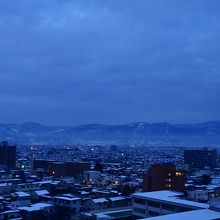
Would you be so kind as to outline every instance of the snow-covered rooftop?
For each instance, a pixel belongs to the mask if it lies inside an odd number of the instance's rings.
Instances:
[[[11,194],[12,196],[23,197],[28,197],[31,195],[25,192],[15,192]]]
[[[45,208],[52,207],[53,205],[45,203],[37,203],[30,206],[21,207],[17,208],[20,210],[29,211],[27,212],[37,211],[41,210]]]
[[[132,194],[132,197],[139,197],[139,198],[155,200],[164,201],[171,203],[180,204],[194,207],[203,208],[205,208],[204,209],[209,207],[209,205],[207,204],[191,201],[179,198],[182,194],[182,193],[175,192],[173,191],[163,190],[161,191],[148,192],[144,192],[136,193]]]
[[[80,200],[80,198],[76,197],[72,198],[63,196],[56,196],[53,198],[63,200],[73,201]]]
[[[35,192],[38,196],[47,195],[50,193],[46,190],[37,190],[39,191],[35,191]]]
[[[123,196],[118,196],[116,197],[112,197],[108,199],[111,201],[118,201],[125,200],[127,198]]]
[[[200,209],[202,210],[197,210],[185,212],[178,213],[166,215],[154,217],[153,217],[149,219],[156,220],[187,220],[196,220],[194,219],[202,220],[206,220],[219,219],[220,217],[220,212],[211,210],[209,209]],[[142,220],[146,220],[150,218],[145,218]]]
[[[96,198],[98,199],[93,199],[91,200],[95,203],[99,203],[108,202],[108,200],[104,198]]]

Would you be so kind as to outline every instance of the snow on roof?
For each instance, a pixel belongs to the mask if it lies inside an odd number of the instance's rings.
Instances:
[[[29,211],[27,212],[39,211],[45,208],[51,207],[53,206],[52,204],[42,203],[37,203],[30,206],[21,207],[17,208],[20,210]]]
[[[116,190],[112,190],[109,192],[116,193],[117,195],[118,191]]]
[[[218,186],[220,185],[209,184],[207,187],[206,185],[207,189],[213,190],[220,187]]]
[[[11,186],[13,185],[10,183],[0,183],[0,187]]]
[[[117,215],[117,214],[119,215],[121,213],[128,212],[132,212],[132,209],[120,209],[118,210],[108,211],[96,213],[95,214],[98,220],[99,219],[111,219],[113,218],[109,215],[115,214]],[[89,216],[89,212],[88,215],[86,216]]]
[[[202,210],[197,210],[185,212],[178,213],[166,215],[154,217],[153,217],[149,219],[156,220],[187,220],[196,220],[194,219],[202,220],[206,220],[219,219],[220,217],[220,212],[211,210],[209,209],[200,209]],[[150,218],[145,218],[142,220],[146,220]]]
[[[49,184],[53,182],[52,180],[44,180],[42,181],[32,182],[32,184],[40,184],[38,185],[45,184]]]
[[[1,213],[1,214],[5,214],[18,213],[19,211],[20,210],[11,209],[13,210],[9,210],[2,212]]]
[[[176,192],[172,191],[164,190],[161,191],[148,192],[144,192],[136,193],[132,194],[132,197],[137,197],[146,199],[150,199],[155,200],[164,201],[177,204],[190,206],[200,208],[207,208],[210,206],[207,204],[202,203],[186,200],[177,197],[182,195],[184,194]]]
[[[57,185],[62,182],[60,181],[52,181],[51,184],[53,185]]]
[[[86,195],[91,194],[89,192],[85,191],[81,191],[81,195]]]
[[[13,196],[24,197],[28,197],[31,195],[25,192],[15,192],[11,194]]]
[[[80,198],[76,197],[72,198],[63,196],[56,196],[53,198],[63,200],[73,201],[80,200]]]
[[[46,190],[37,190],[39,191],[35,191],[35,192],[38,196],[47,195],[50,193]]]
[[[67,194],[63,194],[61,195],[67,197],[71,198],[75,198],[75,196],[74,196],[70,193],[65,193]]]
[[[99,198],[95,199],[93,199],[91,200],[95,203],[101,203],[108,202],[108,200],[104,198]]]
[[[111,201],[118,201],[125,200],[127,198],[122,196],[118,196],[116,197],[112,197],[108,199]]]
[[[92,192],[101,193],[106,194],[110,194],[110,191],[106,190],[99,190],[93,189]]]

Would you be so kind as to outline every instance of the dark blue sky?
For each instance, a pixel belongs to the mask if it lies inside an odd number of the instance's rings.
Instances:
[[[94,122],[99,123],[118,124],[136,121],[144,121],[153,122],[166,121],[174,123],[181,122],[198,122],[210,120],[220,120],[220,0],[214,0],[111,0],[47,0],[1,0],[0,6],[0,122],[15,122],[36,121],[48,124],[67,124],[71,125]]]

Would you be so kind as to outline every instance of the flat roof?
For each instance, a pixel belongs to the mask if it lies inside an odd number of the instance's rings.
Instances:
[[[72,198],[64,196],[56,196],[53,198],[63,200],[73,201],[80,200],[80,198],[76,197]]]
[[[197,210],[185,212],[178,213],[165,215],[162,216],[152,217],[149,219],[156,220],[187,220],[196,220],[194,219],[203,220],[208,220],[219,219],[220,217],[220,212],[211,210],[209,209],[200,209],[202,210]],[[146,220],[150,218],[145,218],[142,220]]]
[[[136,193],[132,194],[132,197],[154,200],[162,201],[171,203],[176,204],[188,206],[200,208],[206,209],[210,206],[207,204],[201,203],[187,200],[179,198],[178,196],[180,196],[184,194],[172,191],[167,190],[163,190],[161,191],[146,192]]]
[[[37,211],[41,210],[45,208],[51,207],[53,206],[52,204],[42,203],[37,203],[29,206],[21,207],[20,207],[17,209],[26,211],[30,212]]]
[[[95,203],[101,203],[108,202],[108,200],[104,198],[99,198],[95,199],[93,199],[91,200]]]

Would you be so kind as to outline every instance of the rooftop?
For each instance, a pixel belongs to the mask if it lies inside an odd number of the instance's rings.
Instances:
[[[99,198],[91,200],[95,203],[99,203],[108,202],[108,200],[104,198]]]
[[[132,194],[132,197],[136,197],[146,199],[162,201],[183,205],[194,207],[207,209],[210,206],[207,204],[201,203],[187,200],[179,198],[183,195],[182,193],[174,192],[175,191],[161,190],[163,191],[146,192],[136,193]]]
[[[23,197],[28,197],[31,195],[25,192],[15,192],[11,194],[12,196]]]
[[[45,203],[37,203],[35,204],[34,204],[30,206],[23,207],[17,208],[20,210],[31,212],[35,211],[39,211],[45,208],[52,207],[53,205]]]
[[[193,220],[197,219],[202,220],[208,220],[219,219],[220,217],[220,212],[215,211],[208,209],[200,209],[202,210],[197,210],[185,212],[178,213],[166,215],[154,217],[153,217],[149,219],[156,220],[187,220]],[[150,218],[145,218],[142,220],[146,220]]]
[[[53,198],[63,200],[73,201],[80,200],[80,198],[76,197],[72,198],[64,196],[56,196]]]

